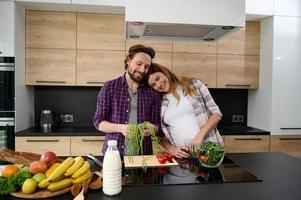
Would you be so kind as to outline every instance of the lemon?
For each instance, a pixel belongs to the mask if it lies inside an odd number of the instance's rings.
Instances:
[[[30,194],[34,192],[35,192],[37,186],[37,182],[34,180],[30,178],[26,179],[22,186],[22,192],[26,194]]]

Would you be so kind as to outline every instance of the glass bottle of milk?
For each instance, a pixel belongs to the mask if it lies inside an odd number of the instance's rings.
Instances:
[[[122,177],[122,167],[121,160],[119,152],[117,148],[117,141],[115,140],[109,140],[108,143],[108,147],[105,154],[103,164],[103,191],[105,195],[111,196],[116,195],[120,193],[122,189],[122,181],[121,183]]]

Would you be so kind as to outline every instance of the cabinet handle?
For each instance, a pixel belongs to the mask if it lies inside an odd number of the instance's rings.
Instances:
[[[284,130],[300,130],[301,128],[297,127],[294,128],[284,127],[279,129]]]
[[[234,138],[234,140],[262,140],[262,138]]]
[[[43,81],[39,80],[35,82],[38,83],[59,83],[64,84],[67,82],[63,81]]]
[[[225,84],[226,87],[251,87],[251,85],[249,84]]]
[[[105,82],[97,81],[88,81],[85,83],[90,84],[103,84]]]
[[[28,142],[59,142],[59,139],[48,139],[50,140],[44,139],[39,139],[41,140],[37,139],[38,140],[30,139],[25,140]]]
[[[83,142],[102,142],[105,140],[99,139],[82,139]]]
[[[301,140],[301,138],[280,138],[280,140]]]

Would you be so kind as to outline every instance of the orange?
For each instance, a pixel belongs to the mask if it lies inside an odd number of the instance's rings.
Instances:
[[[2,176],[7,178],[12,175],[15,174],[21,170],[15,165],[7,165],[5,166],[4,167],[2,171]]]

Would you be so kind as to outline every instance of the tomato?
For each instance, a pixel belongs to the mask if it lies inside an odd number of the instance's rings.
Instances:
[[[206,162],[207,160],[206,156],[204,155],[200,155],[199,158],[199,160]]]
[[[166,153],[165,156],[168,161],[172,161],[173,157],[173,155],[169,153]]]
[[[162,157],[163,155],[163,153],[159,152],[156,154],[156,158]]]
[[[159,163],[163,164],[166,163],[167,160],[165,156],[160,157],[156,158],[158,159]]]

